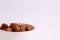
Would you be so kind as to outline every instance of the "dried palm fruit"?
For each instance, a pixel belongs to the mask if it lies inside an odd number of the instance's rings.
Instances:
[[[1,29],[5,29],[8,28],[8,25],[4,23],[3,23],[1,27]]]
[[[17,32],[21,30],[20,29],[17,23],[11,23],[10,28],[11,26],[12,30]]]
[[[21,32],[22,31],[26,31],[26,30],[27,25],[26,24],[22,24],[20,27]]]

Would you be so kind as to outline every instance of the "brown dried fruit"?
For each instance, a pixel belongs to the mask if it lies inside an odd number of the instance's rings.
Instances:
[[[4,23],[3,23],[1,27],[1,29],[5,29],[8,28],[8,25]]]
[[[34,29],[34,27],[30,25],[27,25],[26,30],[26,31],[30,31],[30,30]]]
[[[22,24],[20,27],[21,32],[22,31],[26,31],[26,30],[27,25],[26,24]]]
[[[10,27],[12,28],[12,31],[16,31],[16,32],[20,31],[20,29],[17,23],[11,23]]]

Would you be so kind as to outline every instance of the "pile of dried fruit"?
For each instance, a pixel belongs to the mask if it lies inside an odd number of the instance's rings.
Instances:
[[[0,28],[2,30],[10,32],[18,32],[29,31],[34,29],[34,26],[27,24],[22,24],[12,23],[8,26],[7,24],[3,23]]]

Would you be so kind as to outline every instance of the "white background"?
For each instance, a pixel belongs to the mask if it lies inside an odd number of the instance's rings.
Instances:
[[[35,34],[37,38],[34,40],[60,40],[60,1],[58,0],[0,0],[0,23],[9,22],[21,22],[30,23],[36,25],[37,28],[38,26],[38,30],[36,30]]]

